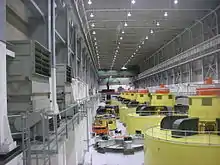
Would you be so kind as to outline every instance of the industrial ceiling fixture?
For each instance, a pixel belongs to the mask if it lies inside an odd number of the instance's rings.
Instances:
[[[168,16],[168,12],[164,12],[164,16],[167,17]]]
[[[137,2],[134,0],[132,0],[131,3],[134,4]]]
[[[94,37],[94,41],[96,41],[96,37]]]
[[[139,48],[141,48],[140,44],[138,47]]]
[[[91,33],[94,35],[97,33],[94,31]]]
[[[88,3],[90,5],[93,3],[91,2],[93,1],[89,0]]]
[[[125,22],[124,25],[126,27],[129,25]]]
[[[125,33],[123,29],[122,32],[123,35]]]
[[[120,37],[120,40],[124,39],[122,38],[124,37]]]
[[[120,69],[124,70],[128,69],[124,66]]]
[[[73,28],[74,24],[73,21],[71,21],[71,25]]]
[[[97,42],[95,42],[95,45],[97,45]]]
[[[131,12],[128,12],[127,16],[130,17],[131,16]]]
[[[178,0],[174,0],[174,4],[178,4]]]
[[[144,38],[147,40],[150,38],[147,36]]]
[[[95,27],[95,24],[93,23],[90,25],[93,27]]]
[[[160,26],[160,23],[158,22],[155,24],[158,26]]]
[[[63,2],[62,5],[63,9],[66,5],[65,2]]]
[[[150,32],[152,34],[155,32],[151,29]]]
[[[90,13],[90,17],[93,18],[94,16],[94,14],[92,13]]]

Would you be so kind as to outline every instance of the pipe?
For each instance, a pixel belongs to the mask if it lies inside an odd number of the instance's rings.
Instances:
[[[52,93],[52,109],[54,113],[59,113],[58,104],[57,106],[57,101],[56,84],[56,37],[55,39],[56,32],[55,23],[56,19],[55,4],[55,0],[50,0],[51,12],[47,12],[51,14],[50,16],[52,17],[48,18],[50,22],[51,28],[49,35],[51,35],[48,37],[51,37],[51,51],[52,55],[51,60],[52,58],[51,65],[51,77]]]

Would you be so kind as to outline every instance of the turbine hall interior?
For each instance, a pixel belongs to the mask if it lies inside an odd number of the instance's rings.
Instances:
[[[203,165],[220,165],[220,28],[220,0],[214,0],[0,0],[0,131],[0,165],[190,165],[194,164]]]

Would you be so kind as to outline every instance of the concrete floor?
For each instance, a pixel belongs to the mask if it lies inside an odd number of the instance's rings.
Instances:
[[[94,139],[91,139],[90,144],[91,144],[90,151],[90,152],[86,154],[85,159],[84,165],[143,165],[144,163],[144,152],[142,151],[138,152],[133,155],[125,155],[118,153],[108,153],[102,154],[95,151],[92,146]],[[122,130],[122,134],[125,135],[126,133],[126,129],[121,123],[117,121],[117,125],[118,129]]]

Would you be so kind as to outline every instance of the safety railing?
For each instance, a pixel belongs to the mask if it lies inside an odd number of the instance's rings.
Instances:
[[[40,143],[38,140],[36,144],[36,141],[31,144],[35,146],[35,147],[31,149],[32,156],[33,157],[31,158],[36,160],[36,165],[40,165],[42,164],[38,163],[43,161],[43,164],[47,164],[51,165],[51,155],[56,154],[58,153],[59,145],[59,141],[65,139],[69,138],[69,132],[74,130],[75,124],[79,124],[80,120],[84,119],[83,118],[83,117],[87,117],[88,109],[88,108],[92,108],[94,111],[96,107],[97,108],[99,100],[100,95],[94,95],[96,96],[91,96],[87,98],[81,99],[76,101],[76,103],[69,105],[66,109],[62,110],[58,113],[54,113],[50,111],[47,111],[41,112],[42,120],[41,119],[42,129],[42,138]]]
[[[21,141],[18,141],[17,145],[21,146],[22,150],[22,155],[23,165],[30,165],[31,163],[31,154],[30,149],[31,151],[30,134],[30,128],[27,127],[28,124],[27,123],[28,113],[21,113],[23,114],[15,115],[8,115],[9,122],[10,121],[12,121],[16,118],[20,118],[21,119],[22,131],[19,131],[11,130],[11,134],[14,139],[22,138],[21,139]]]
[[[220,131],[205,131],[207,132],[199,131],[183,130],[179,130],[171,129],[173,130],[166,129],[162,129],[158,126],[154,126],[146,129],[146,133],[145,136],[149,138],[153,138],[158,140],[169,141],[174,143],[189,144],[195,145],[216,146],[220,146]],[[172,131],[176,132],[175,133],[175,135],[172,135]],[[191,136],[187,136],[190,134],[191,134]]]
[[[167,116],[178,115],[187,115],[187,112],[185,111],[176,111],[172,110],[172,111],[163,110],[157,111],[158,110],[152,111],[154,110],[148,111],[144,111],[138,110],[140,111],[136,111],[136,114],[139,114],[139,116],[148,116],[157,115],[161,116],[159,115],[163,116]]]

